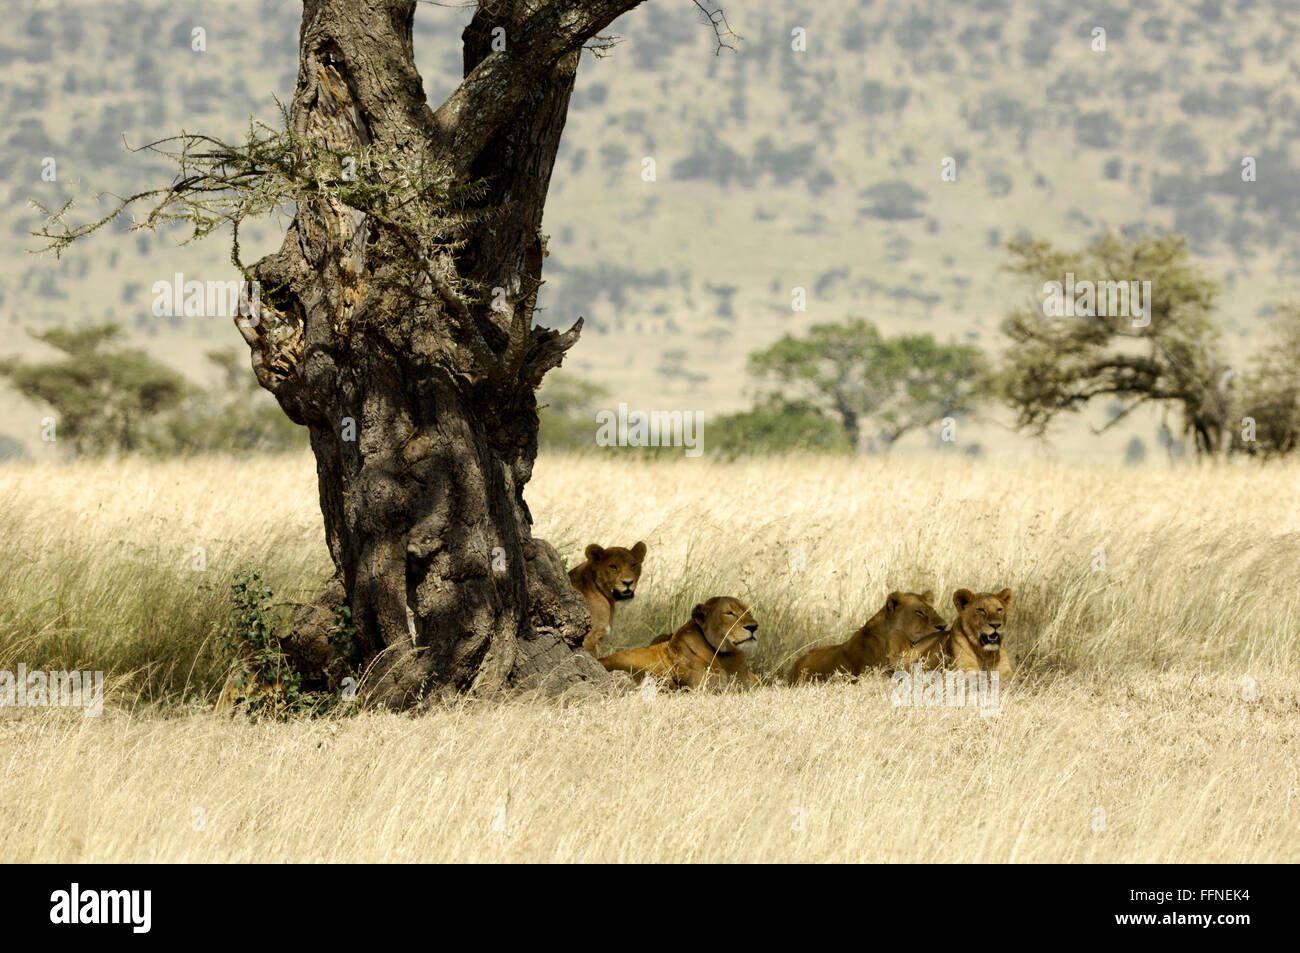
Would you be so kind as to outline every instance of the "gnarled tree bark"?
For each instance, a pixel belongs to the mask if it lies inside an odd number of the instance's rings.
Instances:
[[[579,647],[589,614],[552,546],[532,536],[523,492],[537,453],[535,388],[578,338],[581,320],[564,334],[531,325],[546,245],[539,226],[582,45],[640,0],[482,0],[463,36],[465,79],[436,111],[429,106],[414,62],[412,32],[416,0],[305,0],[300,39],[300,66],[289,119],[294,133],[343,153],[362,150],[430,170],[447,189],[484,179],[487,194],[474,200],[479,212],[456,250],[428,256],[425,275],[412,275],[412,248],[384,216],[364,214],[328,195],[300,204],[280,249],[251,268],[262,289],[261,319],[241,326],[258,378],[293,420],[309,428],[329,549],[338,574],[315,603],[299,614],[285,648],[310,685],[336,687],[342,671],[366,671],[362,692],[387,705],[407,708],[429,694],[604,679],[606,673]],[[356,638],[342,645],[334,632],[332,607],[348,601]]]

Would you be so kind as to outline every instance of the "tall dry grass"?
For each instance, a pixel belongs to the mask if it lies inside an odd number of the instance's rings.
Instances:
[[[282,599],[307,595],[327,571],[310,459],[0,467],[0,668],[102,668],[110,673],[106,713],[97,719],[66,711],[0,712],[0,853],[14,860],[903,860],[1294,861],[1300,851],[1300,760],[1294,727],[1300,710],[1300,524],[1298,467],[1097,468],[912,460],[780,460],[727,464],[610,456],[542,459],[528,495],[539,533],[573,560],[587,542],[650,545],[637,600],[620,608],[612,650],[677,626],[697,600],[723,593],[749,600],[762,626],[755,668],[771,682],[803,646],[844,637],[895,588],[934,589],[945,612],[953,588],[1015,589],[1008,644],[1025,678],[1002,695],[999,713],[893,707],[886,679],[797,688],[774,684],[741,696],[612,697],[567,707],[535,700],[463,702],[417,718],[380,714],[269,725],[213,717],[206,709],[225,670],[212,642],[227,613],[229,576],[243,564],[263,565]],[[193,570],[195,548],[205,549],[206,570]]]

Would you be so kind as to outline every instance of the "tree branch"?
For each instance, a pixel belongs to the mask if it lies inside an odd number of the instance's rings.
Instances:
[[[560,365],[567,350],[577,342],[583,325],[583,318],[579,317],[573,326],[567,331],[562,333],[548,328],[532,328],[528,353],[523,365],[521,375],[526,383],[534,389],[539,385],[546,372]]]
[[[714,9],[710,10],[705,4],[704,0],[691,0],[695,5],[706,17],[714,30],[716,45],[714,52],[718,56],[724,48],[736,52],[734,43],[744,39],[732,29],[722,9],[716,5],[716,0]]]
[[[448,160],[454,173],[462,177],[499,127],[511,117],[536,86],[567,55],[580,48],[618,17],[645,0],[551,0],[517,23],[503,22],[498,24],[504,31],[505,49],[491,51],[464,79],[460,85],[432,115],[437,152]]]

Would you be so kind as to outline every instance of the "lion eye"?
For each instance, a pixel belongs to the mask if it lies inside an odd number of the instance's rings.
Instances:
[[[925,618],[925,613],[921,610],[918,609],[914,611],[919,617]]]
[[[987,612],[982,608],[978,608],[977,611],[982,615],[987,615]]]

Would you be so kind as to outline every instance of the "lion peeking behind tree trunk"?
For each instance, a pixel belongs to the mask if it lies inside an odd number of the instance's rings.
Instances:
[[[633,599],[641,573],[642,562],[646,553],[646,543],[639,541],[630,549],[616,547],[604,548],[594,543],[587,546],[585,552],[586,560],[568,572],[571,583],[584,597],[592,615],[592,626],[581,644],[592,656],[598,658],[601,641],[609,635],[612,630],[616,602]]]

